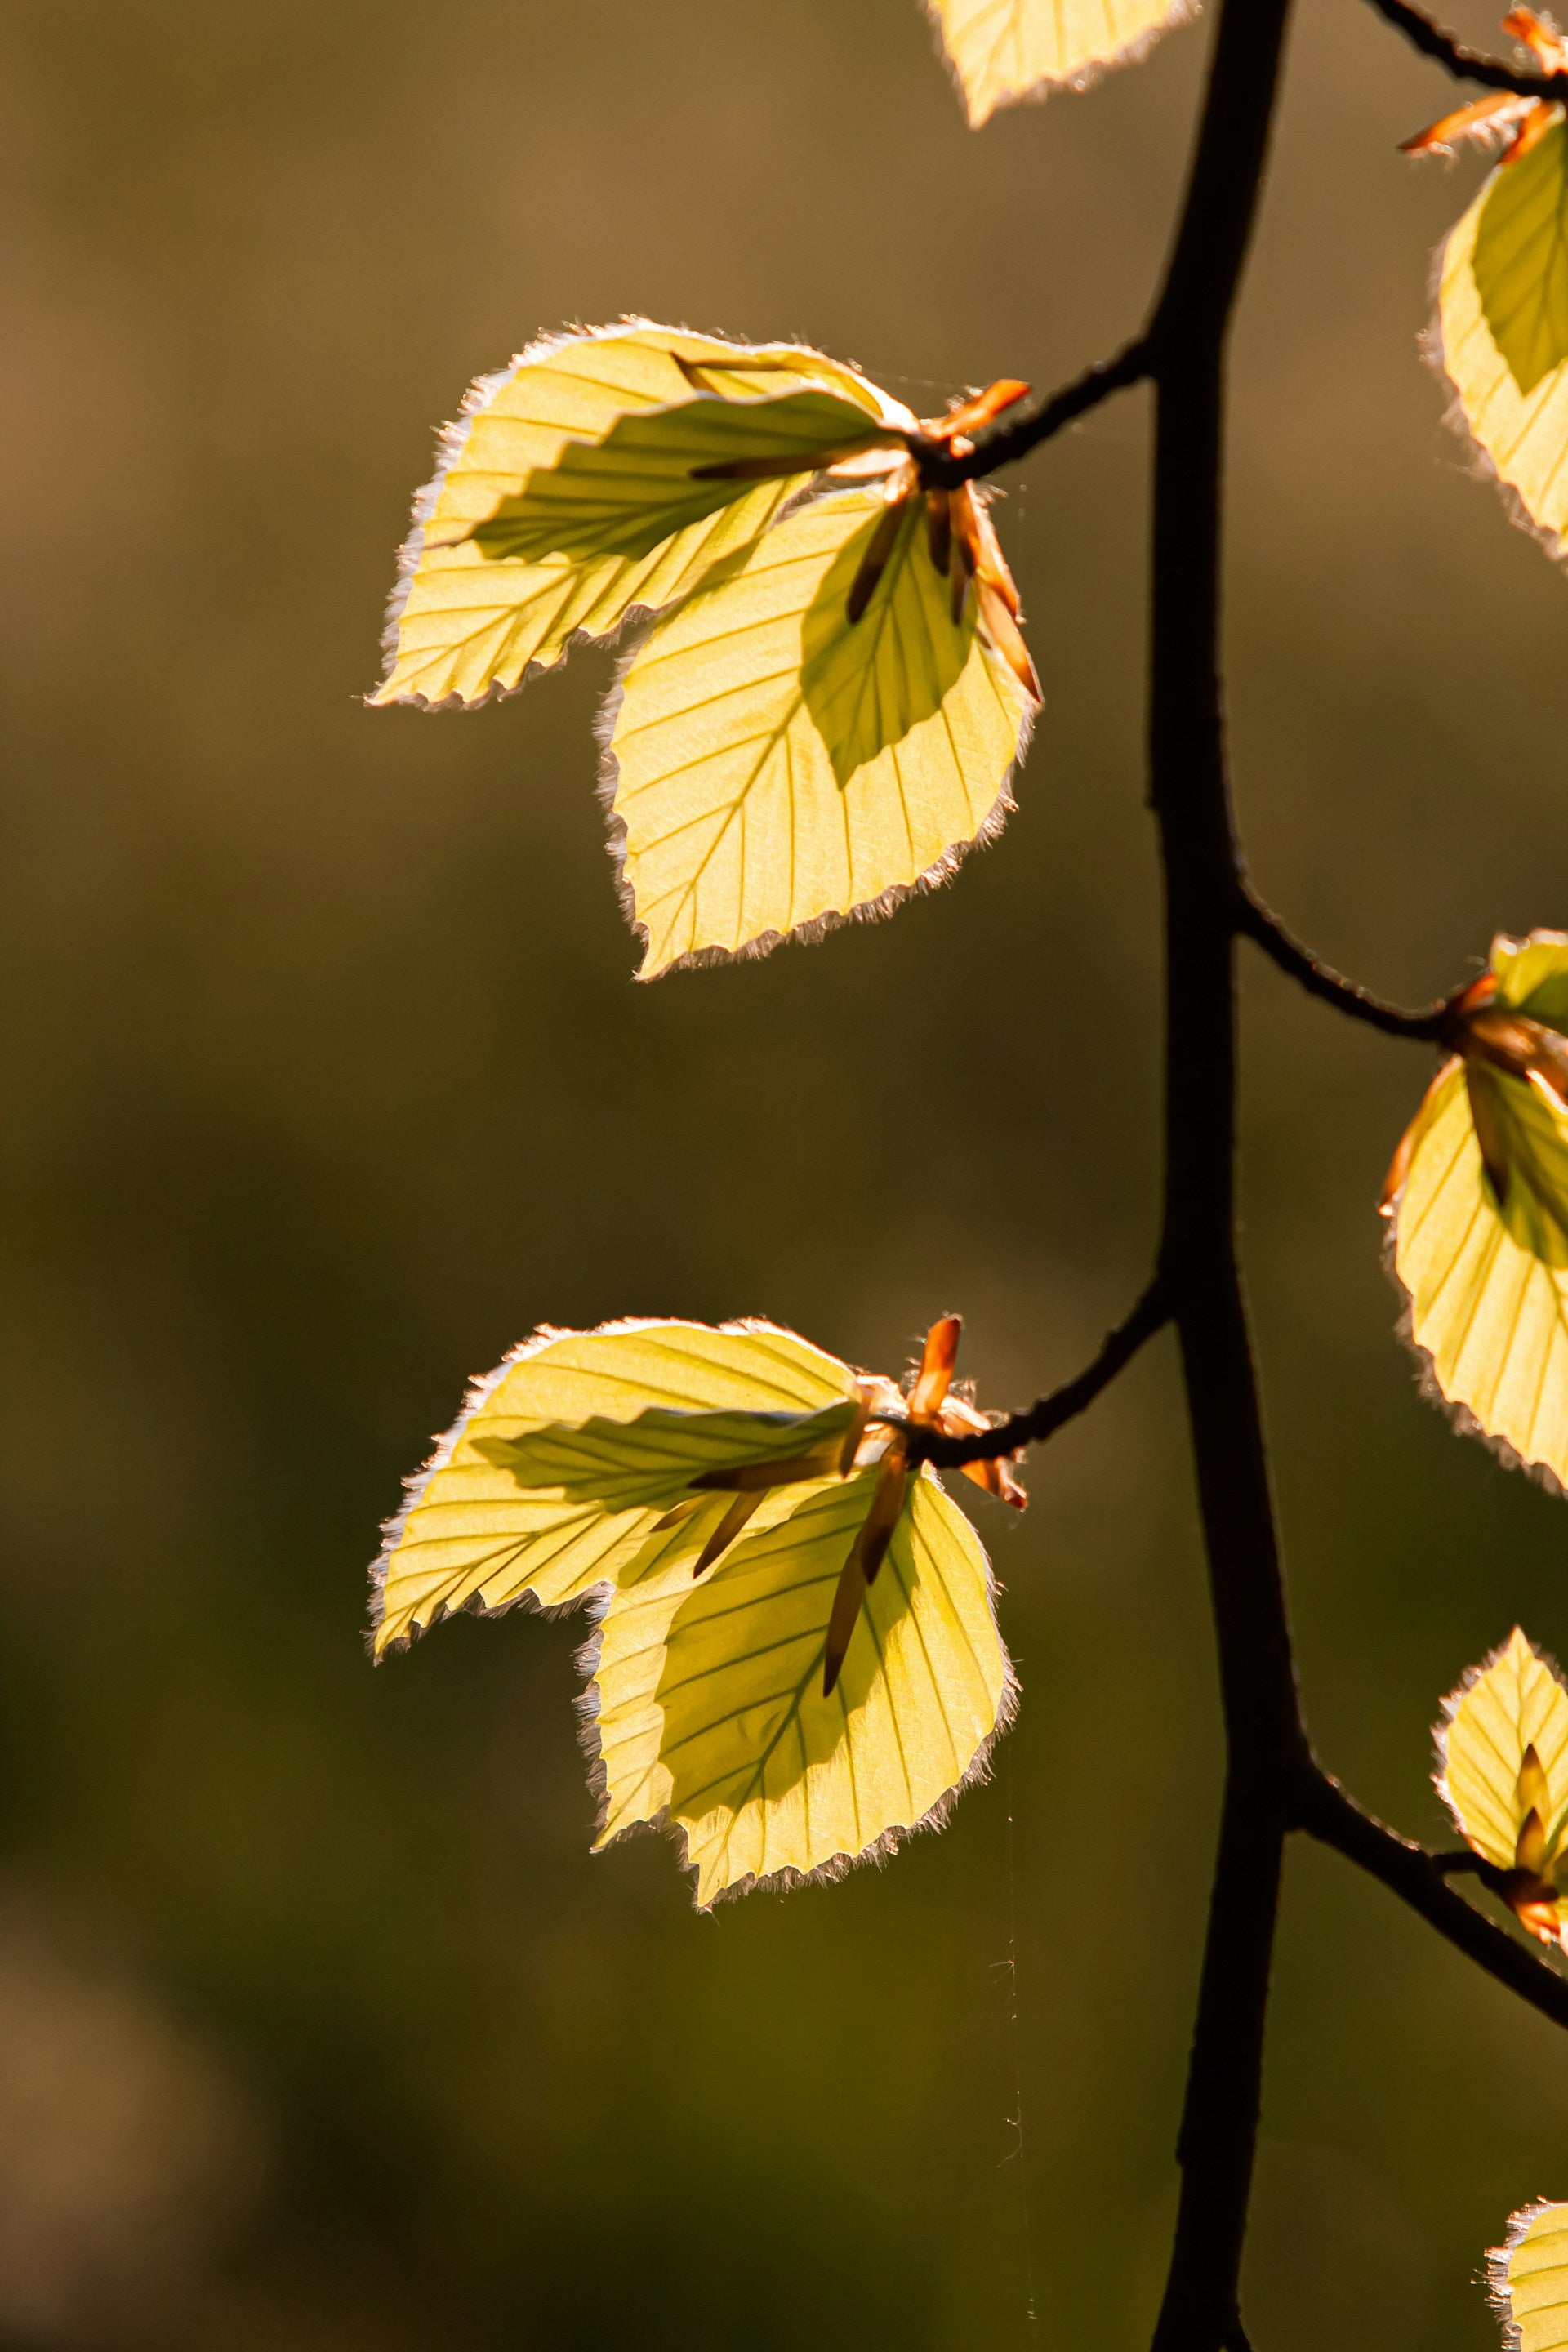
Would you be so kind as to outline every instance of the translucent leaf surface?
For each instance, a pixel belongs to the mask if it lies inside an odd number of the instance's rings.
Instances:
[[[552,468],[531,472],[521,494],[504,500],[473,535],[487,556],[536,562],[559,554],[582,562],[613,554],[638,560],[666,540],[745,495],[745,478],[713,478],[715,469],[766,464],[795,484],[833,458],[870,446],[876,428],[864,408],[823,387],[770,398],[736,401],[699,394],[673,407],[624,415],[598,443],[570,442]],[[901,446],[891,434],[882,436],[884,446]]]
[[[976,625],[973,595],[955,624],[949,584],[933,565],[919,502],[912,503],[867,610],[850,624],[848,595],[885,509],[879,493],[854,489],[817,499],[778,524],[733,569],[701,589],[652,629],[627,669],[609,744],[605,777],[635,922],[647,941],[644,978],[684,959],[765,948],[799,928],[885,908],[902,891],[945,877],[963,849],[997,827],[1009,806],[1008,777],[1026,743],[1033,706],[1005,661]]]
[[[1408,1335],[1439,1394],[1475,1429],[1558,1486],[1568,1484],[1568,1115],[1536,1085],[1489,1071],[1479,1079],[1510,1150],[1513,1171],[1506,1208],[1500,1207],[1483,1164],[1465,1067],[1458,1058],[1436,1080],[1410,1132],[1405,1179],[1392,1205],[1392,1266],[1408,1301]]]
[[[927,0],[945,53],[954,73],[971,125],[979,128],[995,109],[1022,100],[1043,98],[1056,86],[1083,84],[1103,68],[1133,61],[1162,32],[1196,12],[1183,0]]]
[[[896,408],[852,372],[820,354],[787,346],[742,346],[637,321],[586,335],[546,339],[469,390],[463,419],[444,435],[440,469],[416,505],[416,528],[405,548],[389,623],[387,673],[373,701],[473,702],[521,684],[530,670],[559,661],[575,635],[607,636],[635,610],[655,610],[673,601],[763,530],[798,486],[792,478],[762,481],[638,557],[612,552],[584,562],[558,555],[526,561],[470,535],[508,500],[520,499],[531,474],[557,467],[569,444],[602,440],[621,418],[710,394],[744,402],[823,385],[875,421]]]
[[[1488,2275],[1493,2305],[1503,2325],[1506,2352],[1568,2352],[1568,2204],[1542,2200],[1513,2214],[1505,2243],[1488,2255]]]
[[[833,1697],[821,1696],[828,1616],[845,1560],[869,1507],[877,1473],[868,1469],[845,1481],[792,1490],[788,1514],[737,1543],[706,1581],[660,1578],[613,1594],[602,1624],[592,1690],[593,1734],[605,1795],[601,1845],[632,1826],[667,1816],[680,1832],[700,1906],[759,1881],[844,1868],[932,1819],[953,1791],[983,1766],[989,1742],[1012,1711],[1012,1675],[996,1629],[987,1561],[972,1528],[929,1472],[910,1482],[910,1499],[858,1622]]]
[[[1568,133],[1560,121],[1521,158],[1496,172],[1479,213],[1471,267],[1477,297],[1494,346],[1505,361],[1520,393],[1527,396],[1568,357]]]
[[[1568,1811],[1568,1696],[1552,1666],[1516,1627],[1508,1643],[1489,1656],[1444,1703],[1445,1720],[1436,1735],[1440,1768],[1437,1786],[1463,1836],[1489,1861],[1505,1871],[1515,1867],[1521,1831],[1532,1804],[1541,1815],[1547,1868],[1553,1866]],[[1542,1790],[1521,1790],[1521,1770],[1527,1749],[1532,1749],[1542,1770]]]
[[[574,1493],[564,1478],[551,1488],[524,1487],[493,1454],[554,1423],[580,1428],[597,1420],[634,1421],[649,1411],[788,1415],[816,1414],[858,1396],[850,1370],[795,1335],[763,1323],[721,1327],[668,1321],[616,1324],[589,1333],[541,1331],[475,1387],[458,1421],[411,1487],[406,1509],[391,1527],[377,1570],[376,1651],[427,1626],[441,1613],[471,1602],[496,1610],[527,1596],[539,1607],[564,1606],[612,1577],[684,1560],[685,1573],[732,1500],[717,1492],[677,1528],[655,1537],[663,1501],[610,1508],[602,1493]],[[765,1453],[778,1433],[756,1440]]]
[[[1448,238],[1440,267],[1438,317],[1441,360],[1474,440],[1556,554],[1568,517],[1568,129],[1560,120],[1521,160],[1495,170]]]

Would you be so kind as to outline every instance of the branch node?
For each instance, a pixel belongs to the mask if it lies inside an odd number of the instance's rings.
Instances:
[[[1156,1275],[1125,1319],[1108,1334],[1094,1360],[1074,1379],[988,1430],[963,1436],[947,1436],[936,1431],[908,1429],[906,1442],[910,1466],[928,1461],[937,1467],[959,1468],[970,1463],[1014,1454],[1028,1444],[1042,1443],[1067,1423],[1083,1412],[1131,1362],[1144,1344],[1171,1320],[1163,1279]]]
[[[1333,1848],[1389,1888],[1452,1946],[1552,2021],[1568,2028],[1568,1979],[1447,1884],[1447,1875],[1465,1872],[1487,1884],[1504,1875],[1477,1854],[1435,1853],[1403,1838],[1361,1809],[1333,1778],[1311,1761],[1300,1786],[1300,1825],[1318,1841]]]
[[[985,478],[1005,465],[1016,462],[1115,393],[1146,379],[1152,373],[1153,352],[1151,336],[1145,334],[1133,341],[1111,360],[1097,363],[1060,391],[1016,415],[1010,410],[1004,419],[977,436],[968,450],[956,454],[932,444],[919,452],[921,482],[925,488],[952,489],[970,480]]]

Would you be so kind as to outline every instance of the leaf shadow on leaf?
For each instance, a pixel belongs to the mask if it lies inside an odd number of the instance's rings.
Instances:
[[[1485,200],[1476,235],[1472,264],[1475,285],[1487,326],[1522,396],[1531,393],[1568,357],[1568,126],[1559,121],[1520,162],[1500,168]]]
[[[853,1401],[847,1399],[810,1414],[730,1408],[703,1411],[653,1406],[625,1421],[595,1415],[580,1423],[546,1423],[510,1437],[477,1437],[474,1448],[526,1492],[546,1489],[570,1503],[598,1502],[612,1509],[667,1508],[695,1494],[694,1482],[704,1474],[782,1461],[841,1443],[857,1412]]]
[[[867,1601],[831,1698],[822,1697],[823,1664],[832,1601],[855,1531],[855,1516],[845,1520],[846,1490],[819,1490],[802,1516],[821,1517],[833,1534],[803,1559],[798,1537],[782,1526],[747,1540],[679,1605],[671,1619],[655,1700],[663,1716],[659,1759],[670,1774],[669,1812],[688,1821],[722,1810],[735,1815],[764,1797],[770,1811],[784,1807],[810,1772],[843,1755],[852,1719],[866,1707],[881,1678],[888,1636],[912,1607],[911,1591],[890,1557]]]
[[[1480,1181],[1483,1195],[1513,1241],[1548,1268],[1568,1268],[1568,1119],[1531,1084],[1500,1072],[1468,1072],[1472,1116],[1489,1117],[1499,1124],[1510,1172],[1506,1199],[1500,1200],[1483,1160]]]
[[[488,559],[536,562],[555,555],[587,561],[611,555],[639,561],[676,532],[701,520],[746,494],[753,478],[699,478],[700,468],[761,461],[807,478],[840,446],[860,443],[871,433],[872,420],[848,402],[819,387],[763,399],[730,400],[705,394],[669,407],[623,414],[598,442],[567,441],[553,466],[537,469],[472,530],[472,540]]]
[[[957,625],[951,619],[947,581],[938,574],[926,549],[923,501],[913,500],[870,602],[857,623],[847,620],[848,596],[882,515],[879,509],[847,540],[828,568],[804,617],[802,688],[806,706],[842,789],[862,767],[939,710],[968,663],[973,641],[973,599]]]

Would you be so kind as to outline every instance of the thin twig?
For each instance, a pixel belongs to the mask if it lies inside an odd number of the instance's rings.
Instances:
[[[1493,1893],[1505,1893],[1508,1874],[1470,1848],[1447,1852],[1428,1853],[1428,1858],[1434,1869],[1446,1878],[1462,1875],[1475,1876]]]
[[[1099,362],[1060,391],[1021,415],[1008,416],[976,439],[970,452],[955,456],[934,443],[918,452],[922,484],[932,488],[952,488],[968,480],[985,477],[1004,465],[1016,461],[1112,394],[1145,380],[1152,373],[1152,354],[1149,337],[1142,335],[1109,362]]]
[[[1425,55],[1454,77],[1497,91],[1510,91],[1524,98],[1568,102],[1568,71],[1542,74],[1506,65],[1466,46],[1408,0],[1370,0],[1374,9]]]
[[[1553,2022],[1568,2028],[1568,1979],[1446,1884],[1445,1869],[1454,1867],[1454,1856],[1436,1855],[1404,1839],[1362,1810],[1331,1775],[1313,1764],[1300,1785],[1300,1826],[1379,1879],[1460,1952]]]
[[[1156,1276],[1125,1319],[1108,1334],[1095,1360],[1076,1378],[987,1431],[955,1437],[909,1426],[906,1442],[910,1463],[928,1461],[942,1468],[1013,1454],[1027,1444],[1041,1443],[1088,1408],[1170,1318],[1163,1284]]]
[[[1382,1000],[1359,984],[1345,978],[1295,939],[1246,882],[1241,883],[1237,929],[1263,950],[1278,967],[1310,993],[1347,1015],[1388,1034],[1419,1042],[1440,1043],[1448,1007],[1445,1000],[1419,1012],[1409,1012]]]

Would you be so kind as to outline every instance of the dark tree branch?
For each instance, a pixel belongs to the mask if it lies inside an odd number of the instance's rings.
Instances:
[[[1506,65],[1464,45],[1408,0],[1370,0],[1374,9],[1425,55],[1454,77],[1498,91],[1510,92],[1525,98],[1568,103],[1568,72],[1541,74]]]
[[[1446,1872],[1457,1866],[1457,1857],[1435,1854],[1405,1841],[1360,1808],[1330,1775],[1314,1766],[1301,1778],[1300,1826],[1378,1878],[1460,1952],[1553,2022],[1568,2028],[1568,1979],[1502,1927],[1492,1922],[1446,1883]],[[1486,1881],[1489,1866],[1484,1865],[1474,1874]]]
[[[1062,390],[1019,415],[1010,414],[976,438],[972,451],[956,457],[936,444],[924,445],[918,452],[921,479],[927,487],[952,488],[968,480],[981,478],[1021,458],[1113,394],[1147,379],[1152,372],[1152,355],[1149,338],[1143,335],[1130,344],[1112,360],[1096,364]]]
[[[1247,883],[1241,883],[1237,929],[1260,948],[1279,968],[1310,994],[1335,1006],[1337,1010],[1387,1034],[1421,1042],[1440,1043],[1448,1006],[1446,1000],[1415,1013],[1392,1005],[1334,971],[1292,936]]]
[[[950,1436],[909,1426],[906,1442],[910,1463],[928,1461],[940,1467],[959,1467],[967,1463],[994,1459],[1016,1453],[1027,1444],[1041,1443],[1089,1407],[1171,1318],[1161,1282],[1157,1276],[1124,1320],[1108,1334],[1095,1360],[1076,1378],[989,1430],[964,1436]]]
[[[1264,2042],[1289,1784],[1306,1755],[1256,1378],[1236,1252],[1236,1103],[1235,908],[1242,866],[1231,814],[1219,669],[1225,362],[1229,325],[1258,203],[1284,43],[1289,0],[1224,0],[1184,205],[1153,321],[1155,402],[1149,741],[1151,801],[1159,824],[1165,904],[1165,1225],[1161,1257],[1180,1343],[1217,1645],[1227,1761],[1218,1846],[1178,2147],[1183,2183],[1154,2352],[1225,2352],[1239,2331],[1240,2273],[1261,2105]]]

